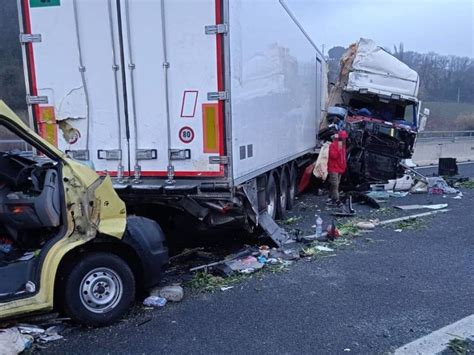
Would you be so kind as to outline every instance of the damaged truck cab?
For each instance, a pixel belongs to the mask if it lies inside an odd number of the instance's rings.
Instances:
[[[167,261],[167,250],[163,244],[164,236],[159,226],[153,221],[135,217],[127,218],[126,207],[114,190],[109,176],[103,179],[95,172],[86,166],[70,159],[62,152],[27,127],[1,100],[0,103],[0,319],[35,312],[43,312],[59,307],[75,320],[89,325],[105,325],[118,319],[127,309],[134,299],[137,286],[152,286],[158,282],[161,268]]]
[[[418,99],[419,75],[413,70],[370,40],[361,39],[358,43],[351,45],[342,58],[338,83],[331,88],[328,111],[325,123],[329,126],[336,118],[344,123],[344,128],[348,132],[347,153],[348,168],[346,178],[353,186],[381,182],[402,177],[404,170],[401,161],[411,159],[413,154],[417,133],[425,126],[428,111],[423,115],[419,114],[420,103]]]

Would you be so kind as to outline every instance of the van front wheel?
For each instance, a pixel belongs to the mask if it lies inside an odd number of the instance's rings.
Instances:
[[[85,325],[102,326],[110,324],[121,318],[135,299],[135,280],[133,272],[125,261],[114,254],[102,252],[93,252],[82,256],[74,266],[64,274],[63,291],[63,305],[67,314],[76,321]]]

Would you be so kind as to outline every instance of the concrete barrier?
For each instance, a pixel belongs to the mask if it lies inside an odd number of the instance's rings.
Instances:
[[[474,137],[455,137],[453,138],[437,138],[432,140],[428,139],[419,140],[416,144],[413,160],[416,164],[422,166],[426,165],[437,164],[439,158],[456,158],[458,162],[474,161]]]

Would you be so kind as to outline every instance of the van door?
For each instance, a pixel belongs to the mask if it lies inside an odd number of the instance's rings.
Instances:
[[[32,0],[23,2],[25,32],[42,36],[30,46],[29,57],[30,75],[34,84],[39,106],[36,122],[38,127],[49,125],[49,131],[55,131],[57,135],[49,139],[78,160],[91,161],[94,165],[96,170],[121,175],[128,162],[128,143],[126,119],[124,112],[122,72],[123,68],[120,61],[120,52],[116,0],[102,0],[86,1],[74,0],[48,1]]]
[[[126,96],[130,126],[131,172],[135,177],[146,176],[167,176],[171,178],[175,176],[222,176],[224,169],[218,158],[224,154],[224,134],[222,104],[217,100],[209,100],[208,93],[222,90],[220,58],[222,34],[205,34],[205,26],[220,23],[220,0],[191,1],[187,0],[159,1],[137,0],[121,0],[119,15],[122,23],[123,41],[127,69],[126,80]]]

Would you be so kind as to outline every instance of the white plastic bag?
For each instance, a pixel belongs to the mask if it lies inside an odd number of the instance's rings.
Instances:
[[[324,143],[321,149],[314,168],[313,173],[314,176],[324,181],[327,179],[328,173],[328,168],[329,150],[330,142],[325,142],[327,143]]]

